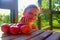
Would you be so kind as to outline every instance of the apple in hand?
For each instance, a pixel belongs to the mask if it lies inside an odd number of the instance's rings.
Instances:
[[[14,24],[10,26],[10,33],[14,35],[19,33],[19,27],[15,24]]]
[[[2,32],[7,33],[11,32],[10,31],[10,26],[7,24],[2,24],[1,28]]]

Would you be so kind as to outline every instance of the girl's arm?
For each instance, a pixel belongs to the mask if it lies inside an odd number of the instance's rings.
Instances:
[[[38,30],[38,29],[37,25],[33,24],[32,25],[32,29],[34,29]]]

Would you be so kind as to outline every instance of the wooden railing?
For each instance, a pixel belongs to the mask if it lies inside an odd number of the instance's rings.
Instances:
[[[52,19],[54,13],[55,14],[60,14],[60,11],[56,11],[47,9],[42,9],[42,13],[39,13],[41,14],[39,15],[48,13],[49,15],[49,25],[50,25],[49,29],[52,30],[53,30],[53,21],[52,23],[53,19],[52,21],[53,17]],[[40,17],[38,16],[39,19],[37,20],[39,21],[41,26],[40,25],[40,30],[42,27],[41,23],[42,25],[42,23],[41,19],[42,21],[41,17],[42,19],[41,15]],[[46,27],[45,29],[47,29]],[[39,26],[38,25],[38,27],[39,27]]]

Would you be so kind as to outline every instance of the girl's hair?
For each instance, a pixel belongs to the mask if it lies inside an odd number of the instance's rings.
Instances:
[[[34,8],[38,9],[39,8],[35,5],[29,5],[29,6],[25,8],[24,12],[25,12],[30,9]]]

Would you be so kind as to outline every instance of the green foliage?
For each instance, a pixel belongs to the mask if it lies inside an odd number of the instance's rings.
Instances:
[[[42,25],[43,27],[48,26],[49,26],[49,14],[43,14],[42,17]]]
[[[43,12],[42,19],[42,27],[49,26],[49,21],[50,17],[49,19],[49,13],[44,14]],[[60,14],[56,14],[58,13],[54,14],[53,15],[53,20],[52,23],[53,21],[53,26],[59,26],[60,22]],[[60,0],[52,0],[52,10],[59,10],[60,8]],[[47,9],[49,9],[49,0],[42,0],[42,8]],[[41,18],[37,19],[39,20]],[[38,25],[39,25],[39,24],[38,23]],[[37,21],[37,22],[38,22],[38,21]]]
[[[0,12],[0,25],[4,23],[10,23],[10,15],[2,15]]]
[[[53,10],[57,10],[55,11],[59,10],[60,6],[60,0],[52,0],[52,6]]]
[[[60,0],[52,0],[52,10],[59,10],[60,8]],[[49,0],[42,0],[42,8],[47,9],[49,9]]]
[[[49,0],[42,0],[42,8],[47,9],[49,8]]]

